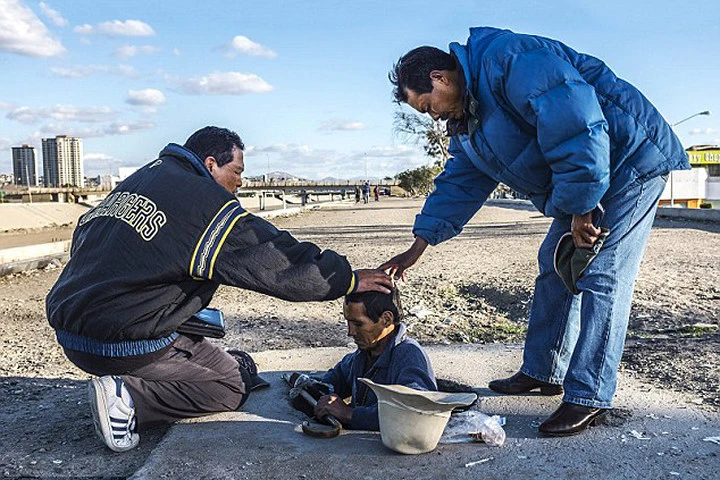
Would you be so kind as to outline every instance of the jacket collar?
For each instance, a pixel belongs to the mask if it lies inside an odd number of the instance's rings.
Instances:
[[[448,132],[452,135],[467,133],[472,136],[479,124],[478,113],[481,107],[474,93],[477,86],[471,74],[477,72],[482,56],[489,45],[496,37],[509,31],[488,27],[476,27],[470,29],[470,36],[466,45],[454,42],[449,45],[450,53],[456,61],[457,67],[461,74],[461,80],[465,84],[460,87],[464,89],[464,118],[453,122],[448,122]],[[471,64],[476,66],[475,72],[471,68]]]
[[[209,170],[195,153],[175,143],[170,143],[160,152],[159,156],[170,156],[187,161],[193,168],[196,172],[202,176],[213,178]]]

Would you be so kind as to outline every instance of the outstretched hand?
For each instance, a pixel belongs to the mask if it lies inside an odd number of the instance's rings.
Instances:
[[[405,271],[416,263],[428,245],[427,241],[426,241],[420,237],[416,237],[415,241],[411,247],[406,251],[392,258],[388,261],[382,264],[378,269],[388,272],[389,275],[395,279],[400,279],[405,280]]]

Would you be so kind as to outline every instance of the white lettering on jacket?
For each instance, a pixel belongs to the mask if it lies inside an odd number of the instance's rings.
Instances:
[[[124,192],[114,192],[99,204],[84,215],[78,222],[78,226],[82,226],[94,219],[100,217],[111,217],[122,221],[130,226],[146,241],[151,241],[154,237],[167,222],[167,216],[163,211],[159,210],[154,202],[145,196],[134,193]]]

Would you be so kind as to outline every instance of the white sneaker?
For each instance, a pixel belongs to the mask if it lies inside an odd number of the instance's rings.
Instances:
[[[111,450],[118,452],[125,452],[137,446],[139,442],[139,436],[135,431],[136,424],[134,403],[120,376],[104,376],[99,378],[91,380],[88,387],[90,404],[93,415],[95,430],[100,437]]]

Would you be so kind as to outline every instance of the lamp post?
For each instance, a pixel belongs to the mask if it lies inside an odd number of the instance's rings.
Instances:
[[[705,110],[694,114],[687,117],[681,120],[670,125],[672,129],[673,128],[697,116],[708,116],[712,114],[709,110]],[[674,208],[674,182],[673,171],[671,171],[669,176],[670,186],[670,206]]]
[[[680,124],[685,122],[697,116],[708,116],[712,113],[708,110],[705,111],[699,112],[694,114],[675,123],[670,126],[673,127],[673,128]]]

